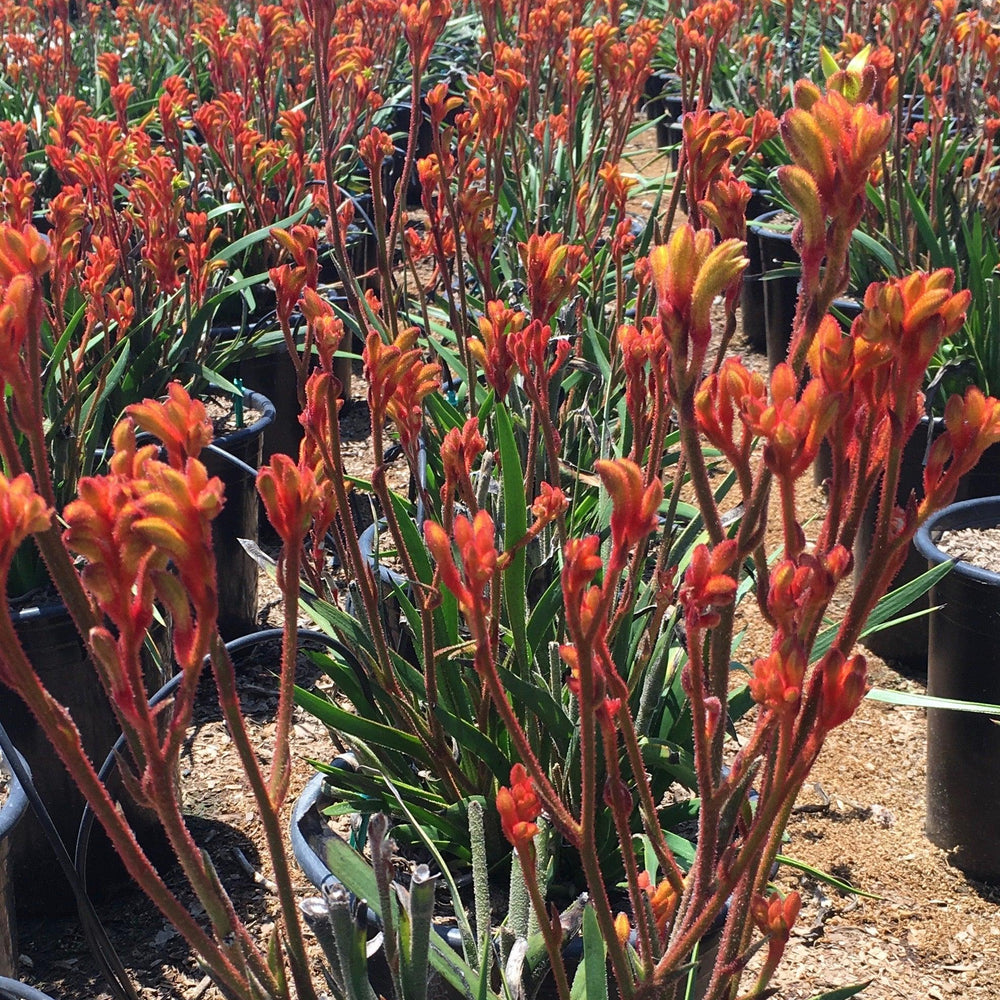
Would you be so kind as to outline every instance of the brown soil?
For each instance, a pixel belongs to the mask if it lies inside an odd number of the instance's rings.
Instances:
[[[776,880],[783,889],[798,888],[806,901],[776,982],[781,997],[805,1000],[832,988],[871,980],[864,996],[877,1000],[956,997],[985,999],[1000,996],[1000,891],[967,879],[923,836],[926,712],[866,702],[853,720],[834,731],[789,824],[785,854],[851,883],[871,896],[841,895],[814,878],[783,865]],[[255,932],[264,940],[274,918],[275,902],[268,888],[261,832],[223,724],[206,693],[185,757],[184,786],[193,831],[213,855],[222,879]],[[176,934],[138,893],[119,886],[98,909],[143,1000],[219,1000],[219,993],[205,981]],[[22,978],[61,1000],[105,1000],[109,997],[82,940],[76,918],[28,922],[21,927]],[[266,760],[273,735],[275,655],[257,654],[239,668],[251,732]],[[323,727],[299,711],[295,714],[293,795],[313,773],[306,759],[330,757],[332,744]],[[359,475],[370,475],[371,455],[363,403],[345,417],[346,448]],[[746,634],[739,653],[744,663],[768,650],[770,635],[747,601],[740,612]],[[922,692],[922,680],[906,677],[870,656],[871,680],[880,687]],[[662,170],[661,156],[652,149],[651,130],[641,135],[634,161]],[[799,507],[807,515],[821,515],[824,497],[804,482]],[[280,611],[268,603],[275,594],[264,589],[261,624],[278,625]],[[301,665],[300,681],[308,685],[324,685],[311,664]],[[297,885],[303,897],[314,892],[300,877]],[[757,369],[766,371],[766,360],[747,355]],[[739,332],[731,351],[743,350]]]

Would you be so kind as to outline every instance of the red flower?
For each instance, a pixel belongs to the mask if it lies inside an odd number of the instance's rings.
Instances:
[[[727,572],[737,555],[737,541],[728,538],[710,550],[706,545],[698,545],[694,550],[678,597],[685,609],[685,619],[689,629],[711,627],[718,623],[719,616],[716,610],[733,602],[736,592],[736,582]]]
[[[22,543],[30,534],[46,530],[49,526],[52,514],[41,497],[35,491],[33,482],[29,473],[23,473],[9,481],[0,471],[0,580],[5,584],[14,555]]]
[[[526,320],[525,313],[507,308],[502,301],[496,300],[486,303],[486,315],[478,319],[481,338],[470,338],[468,342],[469,350],[483,368],[487,382],[495,391],[499,400],[505,398],[510,388],[515,361],[508,342],[511,336],[520,332]]]
[[[695,412],[699,429],[714,446],[720,449],[735,466],[748,463],[754,436],[746,416],[747,409],[766,406],[766,387],[762,376],[750,372],[738,358],[726,358],[717,373],[707,377],[700,387],[695,398]]]
[[[19,230],[3,224],[0,228],[0,380],[24,391],[27,372],[22,357],[22,349],[28,337],[37,335],[43,319],[43,304],[41,278],[50,268],[50,254],[48,244],[32,226]]]
[[[795,713],[799,704],[806,664],[806,654],[801,642],[794,639],[786,639],[765,658],[757,659],[754,664],[754,675],[749,684],[750,692],[756,701],[780,717]]]
[[[828,731],[848,720],[854,713],[865,695],[867,684],[867,669],[865,657],[856,654],[847,659],[839,650],[831,649],[817,666],[816,670],[821,680],[820,703],[816,726],[822,732]]]
[[[533,838],[539,831],[537,820],[541,811],[540,802],[534,790],[533,784],[523,765],[519,763],[513,766],[510,775],[510,788],[500,786],[496,799],[496,804],[504,834],[518,852],[528,854],[533,850]]]
[[[168,462],[175,468],[182,468],[187,458],[198,456],[204,447],[212,441],[214,434],[203,404],[192,398],[180,383],[172,382],[168,387],[168,398],[166,402],[149,399],[127,407],[127,412],[141,429],[156,436],[162,443],[167,454]]]
[[[445,481],[441,489],[442,498],[447,499],[457,493],[470,508],[476,507],[476,499],[471,480],[472,467],[476,459],[485,449],[486,443],[479,431],[478,418],[473,417],[468,419],[462,429],[452,428],[446,434],[441,445],[441,456]]]
[[[387,417],[391,418],[399,431],[404,449],[410,447],[419,435],[423,421],[422,399],[440,387],[440,365],[424,363],[421,351],[414,346],[417,333],[416,327],[401,333],[392,344],[386,344],[377,332],[369,333],[363,355],[366,376],[369,384],[368,399],[373,427],[380,427]]]
[[[582,246],[564,244],[562,234],[549,233],[544,235],[532,234],[526,243],[519,244],[520,255],[525,268],[532,319],[546,325],[555,314],[563,301],[576,285],[583,267],[585,250]]]
[[[796,400],[798,382],[790,366],[785,362],[776,367],[771,377],[771,404],[757,397],[747,399],[744,409],[751,430],[765,439],[764,460],[773,473],[789,482],[797,478],[810,466],[819,450],[820,443],[837,415],[838,399],[826,392],[824,385],[819,379],[812,379]]]
[[[673,352],[673,374],[676,394],[681,395],[694,379],[700,377],[711,334],[710,310],[714,299],[736,280],[748,263],[743,255],[744,243],[730,238],[716,245],[711,230],[695,231],[689,224],[677,228],[667,244],[654,248],[649,257],[657,298],[659,321]]]
[[[462,569],[460,573],[453,556],[451,544],[443,528],[433,521],[427,521],[424,526],[425,541],[435,560],[443,583],[456,597],[474,632],[478,630],[477,640],[485,637],[484,627],[489,611],[489,600],[485,592],[497,572],[498,554],[495,541],[495,526],[487,511],[479,510],[472,521],[463,516],[456,517],[454,528],[454,539],[461,559]]]
[[[790,936],[790,931],[796,921],[801,905],[801,899],[798,892],[793,891],[783,898],[775,890],[768,899],[758,895],[751,902],[751,913],[755,924],[768,940],[768,953],[766,961],[766,968],[773,971],[782,956]]]
[[[534,502],[531,508],[532,513],[536,519],[530,530],[532,534],[536,534],[549,524],[553,523],[568,507],[569,502],[563,490],[553,486],[543,481],[540,486],[541,492]]]
[[[622,560],[631,548],[656,529],[658,521],[658,509],[663,496],[662,482],[657,477],[644,488],[642,474],[638,466],[628,458],[611,461],[602,460],[595,463],[595,468],[613,501],[613,509],[611,518],[612,548]]]
[[[257,478],[257,489],[263,501],[270,522],[286,547],[301,545],[320,504],[321,499],[313,470],[295,462],[287,455],[274,454],[269,464],[260,468]]]

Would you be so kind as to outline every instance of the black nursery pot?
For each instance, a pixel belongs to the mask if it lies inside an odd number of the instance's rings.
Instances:
[[[873,653],[910,671],[922,673],[928,665],[929,616],[925,614],[864,637],[861,641]],[[924,418],[903,449],[896,500],[897,504],[903,505],[912,492],[918,501],[923,498],[923,476],[924,458],[928,444],[928,418]],[[1000,494],[1000,445],[993,445],[985,452],[976,467],[960,480],[957,496],[959,500],[975,499]],[[856,583],[872,555],[871,547],[874,530],[875,503],[874,499],[863,514],[854,546],[854,578]],[[927,570],[927,561],[914,544],[910,546],[906,560],[888,589],[895,589],[915,579]],[[925,594],[900,611],[900,616],[910,615],[933,606],[935,602],[930,594]],[[943,422],[936,418],[931,434],[932,440],[943,430]]]
[[[34,988],[8,978],[0,977],[0,1000],[47,1000],[53,1000],[50,996]]]
[[[746,250],[749,265],[744,273],[741,294],[741,313],[744,335],[751,350],[757,353],[766,353],[766,335],[764,291],[760,245],[756,235],[748,231]],[[754,189],[747,207],[747,218],[755,220],[770,211],[775,210],[768,190]]]
[[[6,796],[0,809],[0,976],[7,976],[16,974],[19,955],[16,918],[14,908],[15,903],[10,855],[11,836],[24,814],[27,806],[27,796],[23,788],[5,760],[4,769],[7,773],[8,786]]]
[[[242,538],[256,542],[258,538],[258,503],[255,480],[256,471],[261,462],[264,431],[274,422],[275,412],[273,404],[262,394],[246,389],[243,397],[245,406],[259,412],[260,416],[253,424],[216,438],[201,457],[210,476],[219,476],[225,488],[225,505],[213,524],[213,546],[216,558],[219,595],[219,629],[224,639],[229,640],[256,630],[258,564],[245,552],[238,540]],[[239,461],[242,467],[217,452],[222,451]]]
[[[60,603],[31,607],[23,606],[11,613],[15,631],[30,664],[57,702],[68,707],[79,729],[84,750],[96,768],[120,734],[119,725],[67,609]],[[24,758],[32,774],[32,781],[64,843],[73,846],[85,801],[27,706],[13,693],[5,690],[0,698],[0,722]],[[29,813],[6,840],[9,844],[9,871],[12,876],[18,909],[25,914],[48,915],[72,912],[76,903],[37,818]],[[95,846],[95,862],[102,874],[100,886],[107,889],[121,883],[127,876],[103,831]],[[125,813],[143,845],[156,847],[162,834],[157,820],[148,812],[123,799]],[[145,678],[149,690],[156,690],[162,679],[151,663],[146,665]]]
[[[799,275],[793,274],[774,276],[773,272],[799,264],[799,256],[792,244],[791,233],[777,230],[771,227],[781,211],[771,211],[748,223],[748,240],[755,239],[758,245],[764,316],[766,349],[770,371],[786,359],[791,338],[798,295]]]
[[[927,760],[927,835],[933,843],[951,852],[951,862],[974,878],[995,883],[1000,882],[1000,726],[990,716],[943,709],[928,709]],[[939,608],[930,617],[928,661],[928,695],[994,704],[1000,703],[1000,575],[960,561],[931,590],[930,602]],[[951,558],[936,547],[942,531],[969,528],[990,528],[1000,526],[1000,496],[955,503],[934,515],[919,531],[914,542],[922,557],[932,567]]]

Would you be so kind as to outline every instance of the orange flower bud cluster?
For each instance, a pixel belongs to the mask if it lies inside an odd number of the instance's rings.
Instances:
[[[667,244],[654,248],[649,257],[657,299],[659,322],[672,350],[672,379],[675,399],[679,399],[701,374],[711,335],[710,309],[715,298],[727,290],[740,275],[749,262],[743,254],[744,244],[734,239],[727,239],[716,245],[711,230],[695,231],[689,224],[677,228]]]
[[[823,384],[819,380],[811,379],[797,399],[798,382],[790,366],[784,363],[776,367],[771,378],[771,399],[769,403],[758,398],[749,399],[746,412],[749,425],[753,432],[765,439],[763,457],[769,468],[774,474],[788,482],[794,481],[811,465],[818,452],[820,443],[836,415],[837,400],[825,392]]]
[[[754,675],[749,683],[750,692],[758,703],[780,717],[791,718],[798,709],[806,665],[806,653],[801,641],[796,638],[784,638],[767,657],[757,659],[754,664]],[[778,643],[781,636],[780,631],[774,642]]]
[[[644,485],[641,471],[635,463],[627,458],[613,461],[603,460],[596,462],[594,466],[613,502],[611,520],[612,548],[611,565],[623,564],[629,551],[644,538],[656,529],[658,521],[658,509],[663,497],[662,481],[655,477],[648,485]]]
[[[798,892],[793,891],[783,898],[775,890],[768,899],[758,896],[751,901],[751,913],[754,921],[758,928],[768,939],[768,952],[766,962],[766,968],[769,972],[774,970],[780,960],[789,939],[791,929],[794,925],[801,907],[801,899]]]
[[[830,90],[823,94],[811,83],[800,81],[794,89],[795,106],[782,117],[781,134],[794,163],[779,169],[779,181],[800,218],[793,237],[801,255],[804,274],[816,273],[827,248],[827,218],[835,220],[843,233],[849,234],[857,226],[864,205],[869,177],[888,141],[891,130],[891,117],[866,104],[853,104],[837,91]]]
[[[705,545],[698,545],[694,550],[679,593],[679,598],[685,612],[685,621],[689,630],[711,628],[719,622],[718,609],[732,603],[736,594],[736,582],[728,573],[737,555],[737,542],[728,538],[712,549]]]
[[[500,787],[496,797],[496,807],[500,816],[502,829],[507,839],[522,856],[531,857],[533,850],[532,840],[539,832],[537,821],[541,811],[541,806],[531,780],[522,764],[518,763],[513,766],[510,775],[510,787]]]
[[[520,254],[525,270],[532,319],[542,324],[548,324],[566,298],[577,284],[584,262],[584,248],[578,245],[564,244],[562,234],[549,233],[544,235],[532,234],[526,243],[519,244]]]
[[[52,514],[42,498],[35,491],[33,482],[29,473],[22,473],[10,481],[0,471],[0,582],[5,586],[13,558],[21,544],[32,533],[46,530],[49,526]]]
[[[172,382],[168,387],[168,399],[164,402],[148,399],[128,407],[127,412],[139,428],[157,437],[166,451],[168,462],[175,468],[181,468],[188,458],[196,458],[213,439],[214,432],[202,402],[192,398],[184,387],[178,382]]]
[[[457,599],[477,641],[487,642],[487,622],[490,612],[489,597],[486,591],[497,574],[499,557],[496,547],[494,522],[486,511],[480,509],[472,520],[460,515],[455,519],[453,533],[463,568],[460,572],[453,555],[451,542],[443,528],[435,522],[427,521],[424,526],[425,541],[436,562],[438,574],[446,587]]]
[[[49,246],[40,234],[31,226],[20,231],[4,224],[0,229],[0,382],[11,385],[16,395],[27,390],[27,370],[22,353],[27,338],[38,336],[43,317],[43,305],[41,279],[51,266]]]
[[[494,300],[486,303],[486,315],[479,318],[480,338],[470,338],[468,342],[469,349],[483,369],[488,383],[494,390],[499,399],[504,399],[509,391],[512,373],[515,367],[515,358],[510,348],[509,337],[521,331],[526,320],[525,314],[519,311],[508,309],[502,301]]]
[[[470,417],[462,428],[452,428],[445,434],[440,451],[444,474],[444,482],[441,488],[441,496],[447,511],[456,493],[471,510],[475,510],[477,503],[471,479],[471,472],[476,459],[485,449],[486,443],[479,430],[478,418]]]
[[[417,334],[415,327],[401,333],[392,344],[386,344],[376,331],[369,333],[363,355],[366,376],[369,384],[368,399],[373,427],[380,427],[387,417],[393,421],[399,433],[404,450],[412,447],[421,430],[423,422],[422,400],[440,387],[440,365],[425,363],[420,349],[415,346]]]

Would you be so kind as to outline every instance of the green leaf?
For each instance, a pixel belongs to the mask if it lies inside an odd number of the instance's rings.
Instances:
[[[953,565],[950,561],[937,565],[910,582],[884,596],[876,605],[869,617],[862,635],[864,636],[900,621],[899,614],[917,598],[930,590],[933,585],[950,571]],[[830,649],[840,628],[839,624],[835,624],[820,632],[813,647],[811,662],[817,662]],[[918,617],[928,612],[920,611],[907,617]]]
[[[533,714],[541,723],[541,730],[549,734],[563,752],[566,748],[576,728],[561,705],[550,691],[544,679],[536,673],[524,680],[511,671],[501,668],[498,672],[506,690],[510,693],[516,705],[523,706],[524,710]]]
[[[312,208],[312,204],[308,203],[292,215],[271,225],[266,226],[247,234],[225,247],[212,257],[212,262],[228,261],[250,247],[268,238],[272,229],[287,229],[303,218]]]
[[[527,531],[527,502],[524,491],[524,475],[509,413],[505,405],[497,405],[495,413],[501,464],[503,490],[504,546],[507,551],[524,538]],[[526,598],[526,554],[523,546],[513,557],[503,576],[503,593],[509,627],[514,640],[515,652],[522,674],[527,670],[528,662],[526,626],[528,621]]]
[[[602,936],[593,906],[589,901],[584,909],[583,920],[583,958],[574,978],[571,990],[571,1000],[607,1000],[608,996],[606,946]]]
[[[527,626],[526,635],[530,656],[534,658],[544,642],[556,640],[555,626],[562,604],[561,579],[557,576],[549,585],[532,610]]]
[[[944,698],[930,695],[873,688],[865,695],[868,699],[883,703],[931,709],[951,710],[975,714],[981,714],[1000,717],[1000,705]]]
[[[843,987],[814,996],[811,1000],[844,1000],[857,995],[867,988],[874,980],[869,981],[851,986]]]
[[[332,835],[324,840],[327,866],[353,895],[367,900],[370,907],[380,916],[378,891],[373,871],[366,861],[343,840]],[[430,947],[431,951],[430,960],[433,967],[462,998],[468,995],[469,985],[476,980],[476,972],[436,934],[431,937]],[[502,1000],[495,992],[487,991],[488,1000]]]
[[[793,858],[778,854],[775,859],[776,862],[805,873],[817,880],[830,886],[843,894],[853,895],[880,901],[883,897],[858,889],[847,882],[839,879],[819,869]]]
[[[438,705],[434,713],[447,733],[454,739],[463,752],[463,758],[470,753],[482,760],[494,774],[503,775],[510,771],[510,763],[493,741],[477,727],[445,710],[442,705]]]
[[[295,703],[329,727],[375,745],[407,754],[427,765],[431,763],[424,748],[419,739],[389,726],[355,715],[304,689],[295,688]]]

